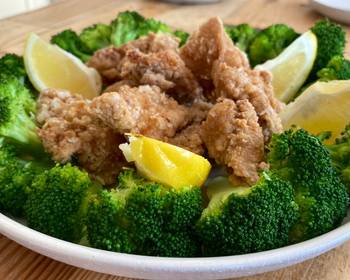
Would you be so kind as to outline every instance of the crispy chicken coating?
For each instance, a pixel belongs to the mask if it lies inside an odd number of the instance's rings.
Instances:
[[[121,61],[125,54],[125,53],[121,48],[113,47],[106,47],[95,52],[94,54],[87,63],[88,66],[96,69],[99,73],[103,79],[105,83],[112,83],[120,79],[119,72],[119,65]]]
[[[198,79],[211,80],[211,70],[214,62],[220,57],[225,60],[227,64],[233,67],[238,67],[249,68],[249,63],[246,55],[233,45],[232,41],[226,34],[222,21],[217,17],[215,17],[210,19],[200,27],[198,31],[194,32],[190,37],[185,45],[180,49],[180,54],[186,65],[194,74]]]
[[[37,110],[36,119],[39,124],[44,124],[46,120],[51,118],[58,117],[62,115],[62,111],[66,105],[70,104],[76,101],[82,100],[81,96],[76,95],[72,95],[67,91],[65,90],[47,89],[40,94],[37,104]]]
[[[176,133],[172,138],[165,139],[166,142],[176,145],[195,153],[201,155],[203,155],[205,151],[205,146],[201,134],[201,127],[202,123],[207,117],[208,113],[213,106],[213,104],[205,101],[201,99],[196,99],[193,103],[188,106],[190,114],[190,124],[181,130]]]
[[[271,76],[268,72],[241,68],[236,68],[228,66],[225,62],[217,61],[214,65],[212,74],[215,87],[215,91],[213,93],[216,98],[229,98],[236,101],[241,100],[248,99],[253,106],[259,118],[259,123],[263,129],[265,138],[265,142],[268,142],[272,133],[277,133],[282,132],[282,124],[277,112],[274,108],[273,105],[277,106],[278,102],[271,104],[271,99],[274,99],[271,83]]]
[[[173,137],[177,131],[187,125],[190,120],[189,110],[185,106],[179,105],[174,99],[164,94],[157,86],[141,86],[134,88],[127,86],[121,86],[117,92],[106,93],[94,99],[91,107],[94,113],[109,127],[120,133],[137,133],[158,139],[163,140],[169,137]]]
[[[136,49],[144,53],[151,53],[158,52],[164,50],[176,50],[179,44],[179,40],[175,37],[167,34],[157,34],[151,33],[146,36],[142,37],[137,40],[132,41],[118,48],[116,47],[109,47],[96,51],[87,64],[91,67],[95,68],[101,75],[106,81],[113,82],[120,78],[119,73],[119,65],[121,61],[124,57],[127,51]]]
[[[262,130],[258,123],[258,118],[254,108],[248,100],[240,100],[236,102],[229,99],[220,99],[209,112],[208,116],[202,127],[202,138],[208,150],[209,156],[215,159],[218,164],[227,166],[231,174],[229,179],[235,184],[240,184],[244,183],[253,184],[259,179],[258,172],[264,158],[264,139]]]
[[[95,53],[88,63],[89,66],[96,68],[105,79],[110,82],[115,82],[121,80],[126,80],[130,81],[135,85],[155,85],[172,94],[176,99],[187,100],[191,100],[201,95],[202,89],[194,76],[179,56],[178,49],[179,40],[170,34],[151,34],[134,41],[129,42],[119,48],[111,47],[100,50]]]
[[[50,89],[41,93],[38,102],[38,110],[37,119],[43,126],[37,131],[47,152],[51,154],[53,159],[59,162],[66,162],[76,157],[80,165],[88,171],[92,175],[106,184],[111,184],[115,182],[116,176],[122,167],[126,164],[123,155],[118,146],[125,141],[123,136],[115,133],[112,129],[102,123],[92,111],[90,107],[90,101],[84,99],[79,96],[74,96],[65,91]]]
[[[204,154],[205,150],[204,144],[201,133],[201,124],[199,123],[193,123],[185,128],[178,132],[174,137],[165,139],[165,141],[169,143],[180,147],[190,151],[197,154],[202,155]]]
[[[273,96],[272,79],[269,72],[261,70],[252,70],[249,65],[246,55],[236,47],[226,33],[223,25],[220,19],[216,18],[212,18],[202,25],[199,30],[192,35],[187,43],[181,50],[181,56],[184,60],[186,64],[193,72],[197,76],[202,79],[206,80],[204,88],[210,89],[204,91],[205,96],[214,103],[220,97],[232,99],[236,101],[241,100],[248,99],[254,107],[259,118],[259,123],[263,128],[266,143],[270,138],[272,133],[277,133],[282,131],[282,125],[277,113],[281,110],[282,106],[280,102]],[[210,80],[212,80],[212,87],[211,85]]]
[[[192,73],[187,67],[176,51],[172,50],[165,50],[153,53],[144,53],[138,50],[129,50],[121,62],[120,67],[120,76],[122,79],[134,81],[136,83],[142,85],[155,85],[168,92],[177,100],[192,100],[201,96],[202,90],[198,82]]]

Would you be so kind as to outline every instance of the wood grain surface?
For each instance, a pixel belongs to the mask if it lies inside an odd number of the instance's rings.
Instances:
[[[9,52],[22,53],[24,40],[29,32],[35,32],[47,40],[55,33],[69,27],[77,31],[92,23],[103,22],[107,23],[114,18],[119,11],[128,10],[137,10],[146,16],[150,16],[164,21],[175,27],[181,28],[190,31],[211,16],[219,15],[226,23],[233,24],[248,22],[257,27],[264,27],[273,23],[283,22],[292,26],[300,32],[304,31],[320,16],[308,8],[308,0],[231,0],[221,1],[217,4],[205,5],[177,5],[169,4],[159,1],[90,0],[63,0],[46,8],[0,21],[0,55]],[[7,280],[38,279],[47,280],[59,279],[66,280],[99,280],[112,279],[127,280],[124,278],[106,275],[77,268],[55,261],[31,251],[0,235],[0,280]],[[251,277],[241,278],[241,280],[268,280],[273,279],[294,280],[313,280],[317,279],[332,280],[350,280],[350,241],[340,247],[319,257],[294,266],[277,271]],[[348,56],[350,53],[350,46],[348,45],[346,51]],[[346,27],[348,40],[350,35],[349,28]]]

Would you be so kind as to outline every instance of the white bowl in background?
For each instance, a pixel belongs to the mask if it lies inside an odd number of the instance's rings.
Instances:
[[[350,1],[348,0],[310,0],[310,6],[317,11],[322,14],[334,20],[348,24],[350,24]]]
[[[79,267],[108,274],[129,277],[148,279],[189,279],[193,280],[218,279],[228,278],[251,275],[274,270],[295,264],[319,255],[342,244],[350,238],[350,223],[348,217],[342,226],[326,234],[301,243],[273,250],[243,255],[205,258],[175,258],[155,257],[135,255],[111,252],[87,247],[75,244],[54,238],[31,229],[20,223],[0,213],[0,233],[28,248],[41,254],[62,262]]]

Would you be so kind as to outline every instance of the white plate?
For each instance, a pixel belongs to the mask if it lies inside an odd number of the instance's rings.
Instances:
[[[318,11],[319,13],[324,14],[324,15],[337,21],[344,22],[342,23],[350,24],[350,1],[348,0],[310,0],[310,3],[311,7]]]
[[[193,280],[218,279],[251,275],[274,270],[301,262],[321,254],[340,245],[350,238],[350,225],[349,218],[338,228],[328,233],[313,239],[298,244],[264,252],[235,256],[204,258],[172,258],[141,256],[110,252],[86,247],[57,239],[35,231],[15,221],[4,215],[0,214],[0,232],[9,238],[30,249],[44,255],[68,264],[99,272],[121,276],[152,279],[189,279]]]

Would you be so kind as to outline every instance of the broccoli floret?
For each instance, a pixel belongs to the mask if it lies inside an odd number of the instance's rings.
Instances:
[[[136,39],[151,32],[157,33],[162,32],[171,33],[172,31],[170,27],[163,23],[154,19],[146,19],[138,13],[133,11],[124,11],[126,12],[119,13],[116,19],[112,21],[111,25],[112,29],[111,40],[112,44],[116,46],[120,46],[128,42]]]
[[[347,187],[350,193],[350,123],[345,128],[340,137],[336,139],[334,144],[326,145],[326,146],[329,151],[334,165],[341,177],[343,182]]]
[[[132,40],[137,39],[140,35],[138,30],[141,23],[146,19],[137,12],[129,11],[119,13],[116,19],[112,21],[111,25],[112,27],[112,31],[111,40],[112,44],[116,46],[120,46]]]
[[[15,147],[2,141],[0,148],[0,211],[4,211],[15,216],[23,217],[23,209],[27,199],[27,190],[34,178],[46,168],[49,168],[49,162],[43,162],[33,161],[28,158],[25,159],[20,157],[16,152]]]
[[[147,181],[136,175],[133,170],[126,170],[119,175],[119,186],[111,191],[103,190],[90,202],[86,221],[89,242],[94,247],[102,249],[120,252],[147,255],[181,257],[195,256],[199,254],[200,249],[193,232],[193,227],[202,210],[202,199],[200,187],[185,187],[178,189],[168,188],[157,183]]]
[[[252,65],[254,66],[262,63],[277,56],[289,45],[299,36],[292,28],[284,24],[274,24],[264,29],[254,38],[249,47],[248,52],[249,59]]]
[[[236,26],[225,26],[225,29],[228,34],[237,47],[241,49],[241,50],[245,52],[247,51],[249,46],[253,40],[257,35],[259,32],[258,30],[254,28],[249,25],[244,23],[245,24],[240,24]]]
[[[99,49],[103,48],[109,45],[110,45],[110,41],[111,33],[112,31],[111,26],[105,24],[99,23],[94,25],[93,25],[86,28],[80,33],[79,37],[83,44],[88,47],[90,52],[94,52]]]
[[[44,150],[41,141],[36,132],[37,128],[35,121],[36,102],[33,98],[29,90],[25,87],[14,77],[9,77],[5,80],[0,80],[0,136],[5,138],[9,142],[15,144],[20,149],[22,149],[33,155],[40,155],[44,154]]]
[[[180,47],[184,45],[187,41],[190,35],[189,33],[181,30],[175,30],[174,33],[174,35],[180,39],[180,43],[179,45]]]
[[[74,31],[69,29],[54,35],[51,39],[51,43],[55,44],[76,56],[85,62],[88,61],[93,53],[98,50],[112,44],[118,47],[130,41],[134,40],[151,32],[157,33],[160,32],[170,33],[180,38],[181,42],[180,43],[181,45],[185,43],[189,35],[187,32],[178,30],[173,32],[171,28],[166,24],[151,18],[147,19],[135,11],[126,11],[118,14],[117,18],[112,21],[110,25],[99,23],[85,28],[79,35]]]
[[[61,32],[55,35],[51,38],[51,43],[57,45],[61,48],[81,59],[84,62],[88,61],[93,53],[89,48],[80,38],[73,30],[68,29]]]
[[[140,36],[146,35],[151,32],[157,33],[161,32],[166,33],[171,33],[172,31],[172,29],[166,24],[160,21],[156,20],[152,18],[147,18],[149,19],[145,19],[141,24],[140,22],[140,28],[139,32]]]
[[[96,193],[100,188],[96,185],[92,183],[87,173],[80,170],[76,167],[67,164],[63,166],[58,165],[42,173],[35,178],[28,191],[28,198],[25,207],[25,213],[29,227],[54,237],[74,242],[79,241],[83,236],[84,224],[88,201],[92,195]]]
[[[283,180],[271,172],[263,172],[260,177],[259,181],[252,187],[236,187],[228,186],[226,190],[221,189],[212,194],[208,207],[204,210],[200,219],[197,224],[197,231],[203,244],[204,255],[210,256],[229,255],[241,254],[262,251],[280,247],[288,244],[288,234],[291,227],[297,218],[298,212],[298,208],[294,201],[293,190],[289,182]]]
[[[337,56],[332,57],[325,68],[323,68],[317,72],[317,76],[321,81],[342,80],[346,80],[350,79],[350,61],[346,59],[342,56],[341,55],[337,55]]]
[[[0,80],[5,80],[9,77],[14,77],[19,81],[32,92],[33,97],[37,96],[36,92],[33,87],[30,81],[28,76],[27,76],[23,60],[23,58],[15,54],[7,54],[0,58]]]
[[[13,54],[7,54],[0,58],[0,79],[5,79],[9,76],[13,76],[17,78],[24,85],[27,80],[27,75],[24,66],[23,58],[17,55]]]
[[[298,220],[290,231],[290,241],[294,243],[312,238],[327,232],[338,226],[346,215],[349,201],[349,198],[345,187],[333,166],[329,152],[321,142],[319,138],[310,134],[302,129],[294,129],[294,128],[279,135],[274,135],[269,146],[270,152],[268,155],[268,160],[271,169],[278,173],[281,177],[291,182],[295,192],[295,200],[299,207],[300,214]]]
[[[318,48],[316,58],[308,80],[309,82],[317,80],[317,72],[323,68],[325,68],[333,56],[343,56],[345,45],[346,40],[345,37],[345,32],[341,25],[331,22],[327,19],[323,19],[316,22],[314,26],[310,30],[316,35],[318,43]]]

